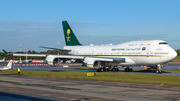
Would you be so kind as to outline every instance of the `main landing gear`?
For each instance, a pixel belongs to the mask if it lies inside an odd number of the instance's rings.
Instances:
[[[98,72],[108,72],[109,71],[109,68],[107,68],[103,67],[105,68],[99,68],[95,70]],[[116,67],[114,67],[110,69],[111,72],[118,72],[120,70]]]
[[[131,68],[127,67],[123,70],[126,72],[132,72],[134,70]]]
[[[112,67],[114,68],[111,68],[111,72],[118,72],[120,70],[116,67]]]
[[[95,70],[98,72],[108,72],[110,70],[107,68],[99,68]]]

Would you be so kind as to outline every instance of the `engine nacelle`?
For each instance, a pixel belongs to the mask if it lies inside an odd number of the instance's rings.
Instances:
[[[54,66],[58,66],[60,63],[60,59],[58,58],[54,58],[53,63]]]
[[[83,62],[87,64],[86,65],[88,68],[97,69],[100,67],[101,67],[101,61],[97,60],[95,59],[97,58],[86,57]]]
[[[60,63],[60,59],[51,55],[47,56],[46,60],[48,64],[49,65],[54,66],[58,66]]]
[[[87,62],[87,66],[88,68],[97,69],[101,66],[101,62],[96,60],[95,61],[91,61]]]

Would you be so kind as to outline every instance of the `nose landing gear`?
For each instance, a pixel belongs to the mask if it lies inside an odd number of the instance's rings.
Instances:
[[[156,73],[159,74],[163,73],[162,72],[162,69],[160,68],[162,68],[160,64],[158,64],[157,67]]]

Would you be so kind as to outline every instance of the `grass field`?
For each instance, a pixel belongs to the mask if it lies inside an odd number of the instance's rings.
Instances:
[[[52,77],[64,78],[73,79],[93,80],[101,81],[118,82],[134,83],[147,84],[163,85],[180,86],[180,76],[173,76],[159,75],[155,75],[137,74],[132,74],[120,73],[102,72],[96,72],[96,76],[92,77],[87,77],[87,72],[68,71],[67,71],[21,71],[21,75],[39,76]],[[1,71],[0,73],[15,74],[17,74],[17,71]],[[169,70],[165,71],[168,72],[168,71]],[[164,70],[163,72],[165,72]]]
[[[133,69],[133,71],[140,72],[149,72],[156,73],[156,70],[154,69],[150,70],[140,69]],[[172,70],[166,69],[168,70],[164,69],[161,71],[164,73],[180,73],[180,70]],[[120,69],[118,70],[124,71],[124,69]]]
[[[171,62],[180,62],[180,56],[178,56]]]

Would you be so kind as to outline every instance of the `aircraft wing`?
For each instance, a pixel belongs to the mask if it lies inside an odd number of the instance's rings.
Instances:
[[[13,56],[26,56],[41,57],[46,57],[47,62],[49,65],[53,65],[55,66],[59,64],[59,63],[58,61],[62,59],[62,60],[71,59],[77,59],[81,60],[88,65],[89,64],[93,64],[97,61],[105,62],[109,62],[118,63],[124,62],[127,60],[124,58],[118,58],[102,57],[92,57],[94,56],[90,57],[84,56],[68,55],[58,55],[42,54],[13,54]]]
[[[50,55],[57,58],[71,59],[79,59],[83,60],[88,59],[102,61],[115,62],[125,62],[125,58],[115,58],[101,57],[92,57],[94,56],[91,57],[83,56],[69,55]]]
[[[95,60],[104,61],[119,62],[125,62],[125,58],[116,58],[102,57],[92,57],[94,56],[90,57],[83,56],[69,55],[57,55],[43,54],[13,54],[13,56],[25,56],[40,57],[45,57],[50,56],[56,58],[61,58],[76,59],[83,59],[87,58]]]
[[[48,55],[46,54],[13,54],[13,56],[27,56],[40,57],[46,57]]]

